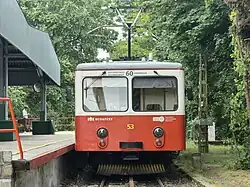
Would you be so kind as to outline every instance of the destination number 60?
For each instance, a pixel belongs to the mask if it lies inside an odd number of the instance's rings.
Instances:
[[[133,76],[133,71],[126,71],[126,76]]]

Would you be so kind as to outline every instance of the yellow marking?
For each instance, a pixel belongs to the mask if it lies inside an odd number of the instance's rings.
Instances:
[[[129,130],[133,130],[135,128],[134,124],[127,124],[127,129]]]
[[[65,140],[57,141],[52,142],[37,146],[29,148],[30,149],[23,150],[23,152],[26,152],[37,149],[48,146],[54,144],[62,142],[67,140],[71,140],[69,139],[63,139]],[[15,152],[11,155],[19,155],[20,154],[19,151],[17,152]]]

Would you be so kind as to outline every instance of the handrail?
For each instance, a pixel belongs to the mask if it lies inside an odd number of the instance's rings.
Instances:
[[[0,129],[0,133],[15,132],[16,137],[17,141],[20,154],[20,159],[23,159],[23,151],[21,142],[18,129],[16,122],[16,121],[13,109],[10,98],[4,98],[0,97],[0,101],[4,101],[8,102],[9,109],[10,111],[11,117],[13,124],[14,128],[12,129]]]

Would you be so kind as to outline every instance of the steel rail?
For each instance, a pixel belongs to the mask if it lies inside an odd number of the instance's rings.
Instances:
[[[104,187],[104,186],[106,182],[106,178],[103,178],[99,186],[100,187]]]
[[[158,183],[160,186],[160,187],[164,187],[164,185],[162,181],[158,176],[156,179]]]
[[[135,185],[134,186],[134,181],[132,176],[130,176],[129,179],[129,187],[134,187]]]

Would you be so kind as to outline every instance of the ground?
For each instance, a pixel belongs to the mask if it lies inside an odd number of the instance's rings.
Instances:
[[[177,164],[191,175],[197,178],[210,186],[221,187],[232,187],[236,186],[241,187],[250,187],[250,170],[234,170],[229,164],[238,156],[231,150],[230,146],[216,145],[209,145],[209,153],[205,154],[202,154],[201,158],[202,162],[202,166],[201,169],[193,167],[192,160],[192,154],[197,152],[197,148],[195,144],[191,142],[187,142],[187,147],[186,151],[182,152],[180,156],[176,161]]]

